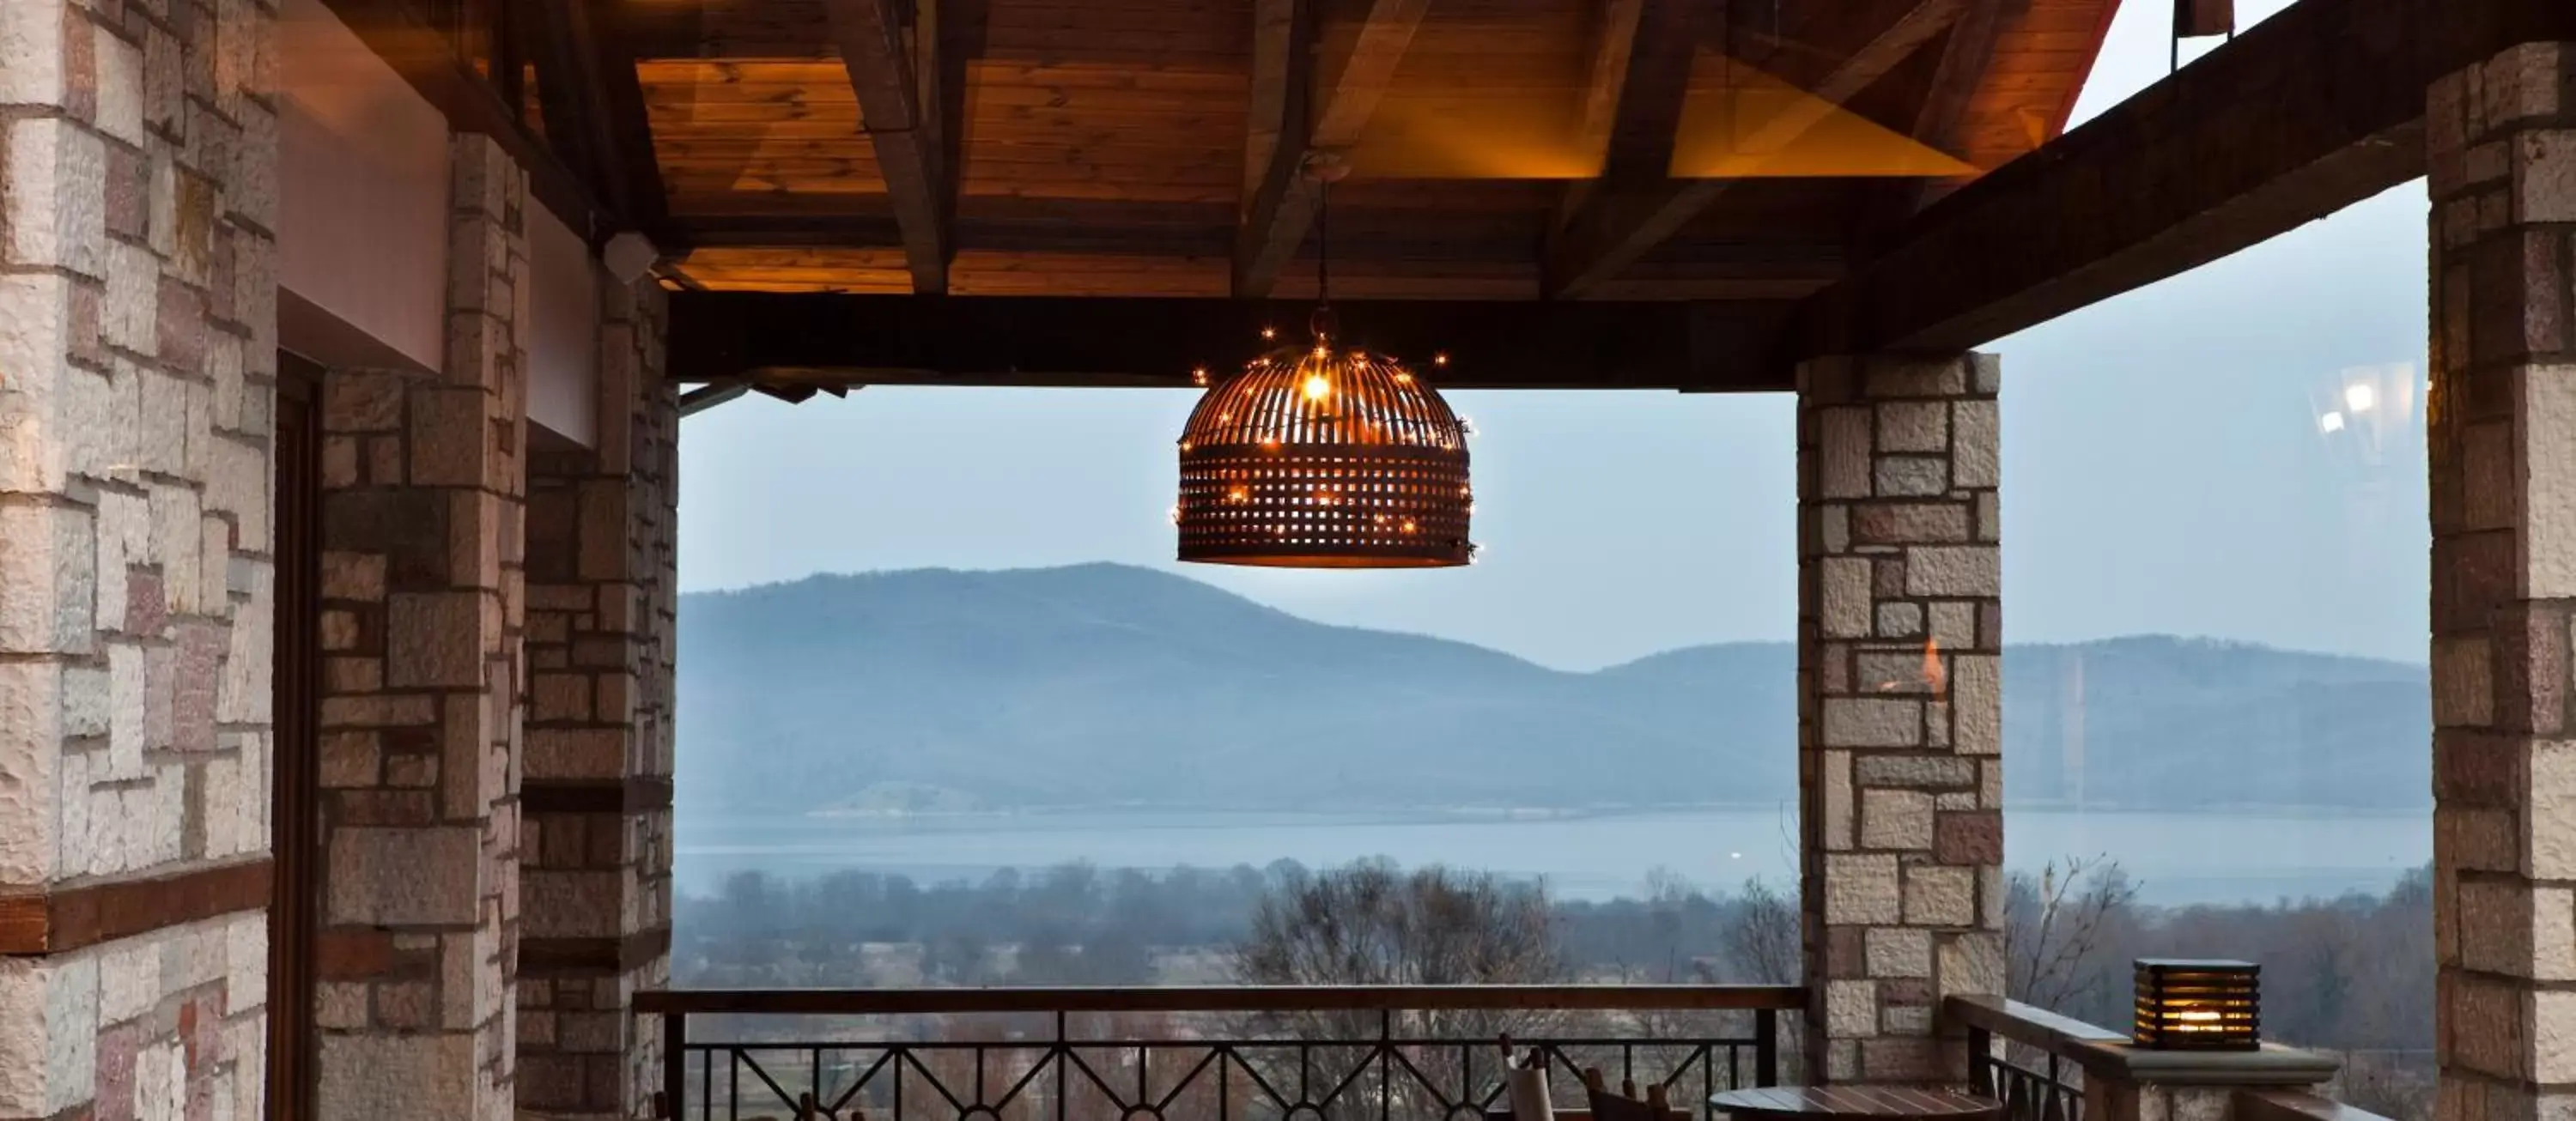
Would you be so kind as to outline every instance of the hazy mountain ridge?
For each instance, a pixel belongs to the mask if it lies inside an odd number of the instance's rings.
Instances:
[[[1795,797],[1794,648],[1785,642],[1720,644],[1672,651],[1592,673],[1565,673],[1462,642],[1314,623],[1170,573],[1107,564],[1000,572],[919,571],[841,576],[682,597],[679,695],[681,800],[715,812],[914,811],[1127,805],[1185,808],[1599,807],[1785,801]],[[2072,646],[2014,646],[2005,655],[2009,797],[2157,808],[2214,804],[2417,806],[2429,800],[2429,703],[2423,666],[2192,640],[2140,636]]]

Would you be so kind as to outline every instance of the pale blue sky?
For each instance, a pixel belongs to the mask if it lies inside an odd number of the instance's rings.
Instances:
[[[832,572],[936,566],[994,568],[1111,560],[1171,568],[1315,619],[1458,637],[1566,668],[1591,668],[1694,642],[1791,637],[1794,615],[1792,411],[1788,396],[1460,392],[1452,400],[1476,423],[1477,529],[1487,557],[1473,569],[1404,573],[1283,572],[1174,565],[1167,513],[1175,476],[1173,441],[1192,402],[1188,392],[879,389],[794,406],[750,397],[686,421],[682,449],[681,579],[686,590],[733,587]],[[2427,535],[2420,436],[2390,431],[2377,462],[2354,452],[2357,426],[2327,437],[2316,422],[2350,367],[2424,366],[2426,300],[2423,187],[2416,183],[2233,258],[1993,344],[2003,358],[2007,634],[2019,643],[2162,631],[2422,661],[2425,652]],[[2120,16],[2078,119],[2130,95],[2165,72],[2164,5],[2132,2]],[[2239,9],[2268,16],[2288,0],[2253,0]]]

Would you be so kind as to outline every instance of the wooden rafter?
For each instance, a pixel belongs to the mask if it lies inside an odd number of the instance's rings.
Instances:
[[[541,39],[538,72],[541,100],[548,137],[586,176],[620,222],[660,241],[668,220],[667,200],[633,54],[621,32],[617,7],[594,0],[544,0],[535,6]]]
[[[908,36],[897,0],[825,0],[831,31],[858,99],[863,131],[868,135],[887,188],[916,292],[935,295],[946,292],[948,264],[953,251],[950,223],[953,177],[945,161],[937,110],[943,101],[935,11],[933,0],[917,0],[918,19]]]
[[[1552,298],[1576,298],[1626,269],[1726,193],[1736,179],[1661,180],[1634,186],[1605,183],[1559,225],[1547,249],[1543,267],[1543,289]],[[1913,0],[1900,18],[1833,68],[1788,109],[1755,128],[1739,142],[1745,151],[1775,150],[1796,141],[1956,22],[1968,0]]]
[[[2007,6],[2026,9],[2029,0],[1970,0],[1946,39],[1931,88],[1911,132],[1915,141],[1955,154],[1977,93],[1982,86],[2006,22]],[[1959,181],[1938,180],[1930,181],[1896,180],[1908,215],[1959,185]]]
[[[1255,92],[1256,104],[1274,101],[1283,109],[1282,127],[1239,227],[1234,260],[1233,291],[1237,297],[1266,298],[1312,225],[1321,189],[1302,174],[1313,153],[1338,151],[1355,145],[1382,98],[1428,8],[1430,0],[1371,0],[1363,18],[1355,24],[1332,28],[1311,66],[1296,47],[1309,20],[1294,11],[1277,26],[1265,23],[1256,30],[1286,43],[1287,64],[1276,71],[1277,92]],[[1278,12],[1264,6],[1257,15],[1275,17]]]
[[[2455,0],[2371,0],[2367,3],[2295,4],[2149,90],[1963,188],[1926,211],[1898,245],[1805,302],[1794,338],[1797,356],[1907,350],[1955,351],[1970,348],[2209,262],[2340,210],[2426,173],[2425,91],[2433,82],[2523,43],[2576,40],[2576,7],[2561,0],[2490,0],[2466,9]]]

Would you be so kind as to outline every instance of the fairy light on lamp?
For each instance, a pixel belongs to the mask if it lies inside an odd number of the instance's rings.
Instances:
[[[1310,159],[1305,174],[1320,185],[1318,208],[1318,301],[1306,342],[1281,345],[1207,387],[1179,439],[1178,559],[1190,562],[1313,568],[1451,567],[1471,563],[1476,552],[1468,537],[1473,500],[1465,426],[1439,394],[1400,361],[1341,339],[1329,302],[1329,185],[1345,173],[1338,159]],[[1264,327],[1262,338],[1278,343],[1275,329]],[[1446,369],[1450,356],[1439,354],[1433,365]]]

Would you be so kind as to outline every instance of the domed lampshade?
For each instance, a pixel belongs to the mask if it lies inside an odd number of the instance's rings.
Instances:
[[[1319,332],[1311,346],[1277,349],[1208,389],[1192,414],[1179,444],[1178,558],[1182,561],[1280,567],[1347,568],[1443,567],[1469,564],[1472,500],[1465,426],[1437,392],[1392,358],[1341,346]]]

